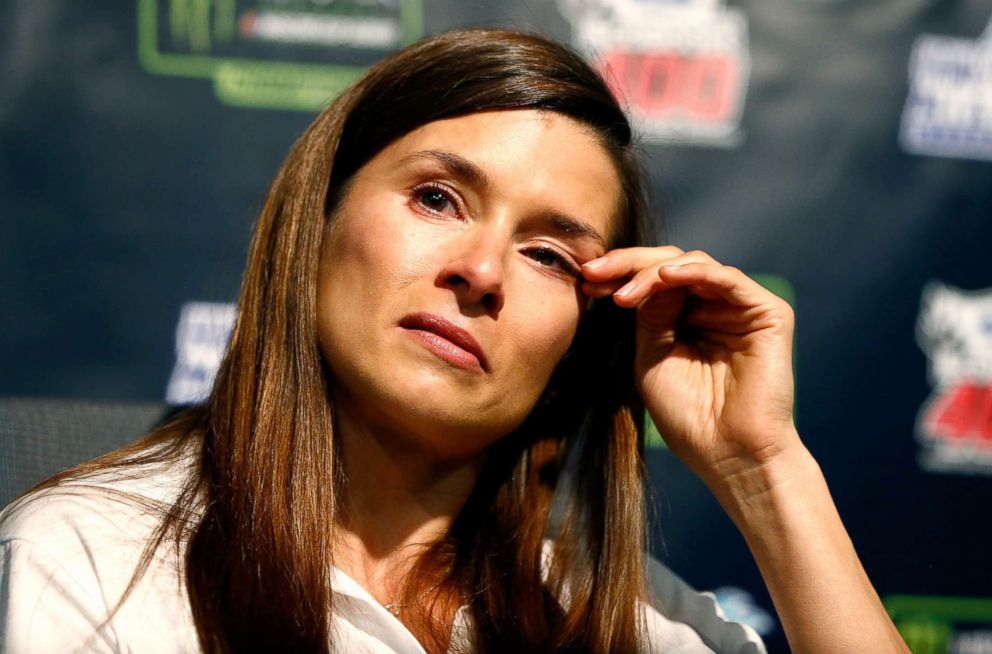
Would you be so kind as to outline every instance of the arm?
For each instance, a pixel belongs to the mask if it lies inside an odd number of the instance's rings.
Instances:
[[[720,264],[701,251],[686,252],[674,247],[617,249],[583,267],[585,292],[593,298],[612,295],[616,304],[637,310],[635,380],[649,412],[672,451],[704,480],[745,537],[772,596],[792,649],[799,654],[825,654],[869,651],[874,654],[909,653],[866,576],[836,510],[818,466],[801,443],[793,422],[792,336],[795,322],[790,306],[739,271]]]
[[[882,605],[861,564],[834,505],[819,466],[793,433],[794,448],[783,452],[774,460],[748,470],[740,470],[728,478],[710,483],[710,488],[742,533],[756,561],[771,595],[791,648],[795,653],[909,652]]]

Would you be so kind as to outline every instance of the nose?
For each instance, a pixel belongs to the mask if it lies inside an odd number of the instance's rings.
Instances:
[[[473,235],[466,234],[455,243],[448,254],[437,279],[438,286],[452,290],[463,309],[480,309],[491,317],[496,317],[504,304],[504,258],[508,245],[504,239],[488,230],[481,230]]]

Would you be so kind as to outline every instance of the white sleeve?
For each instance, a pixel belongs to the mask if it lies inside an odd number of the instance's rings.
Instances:
[[[644,652],[691,654],[766,654],[766,649],[759,635],[749,626],[727,620],[712,594],[697,592],[665,566],[651,556],[646,563],[648,602],[645,612]]]
[[[107,615],[107,607],[100,598],[87,591],[85,581],[76,578],[43,549],[29,542],[15,538],[4,538],[0,543],[0,654],[62,654],[67,652],[110,653],[118,651],[114,635],[109,627],[100,628]]]

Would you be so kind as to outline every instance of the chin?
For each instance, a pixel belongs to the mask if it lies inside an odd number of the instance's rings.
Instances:
[[[410,447],[426,446],[443,459],[471,458],[518,427],[530,412],[540,393],[540,387],[529,391],[492,375],[468,372],[424,356],[420,351],[401,347],[385,356],[383,351],[372,353],[368,358],[334,357],[343,350],[331,350],[326,357],[339,411],[351,413],[370,429],[386,434]]]
[[[505,397],[497,398],[476,388],[466,387],[446,377],[430,377],[411,380],[390,394],[395,427],[420,440],[428,440],[437,449],[461,456],[472,456],[513,431],[523,422],[534,403],[517,400],[507,404]]]

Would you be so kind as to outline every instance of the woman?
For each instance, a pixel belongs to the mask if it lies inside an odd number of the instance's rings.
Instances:
[[[433,36],[383,61],[321,113],[294,147],[274,182],[253,238],[230,346],[210,397],[139,443],[51,479],[7,511],[3,521],[5,651],[387,651],[762,652],[754,633],[721,619],[714,607],[653,560],[644,561],[643,445],[634,419],[645,405],[674,452],[706,482],[744,534],[767,583],[793,648],[802,652],[906,652],[858,562],[817,468],[793,427],[790,308],[742,274],[703,253],[639,246],[646,207],[627,120],[601,79],[571,51],[544,39],[507,32],[477,30]]]

